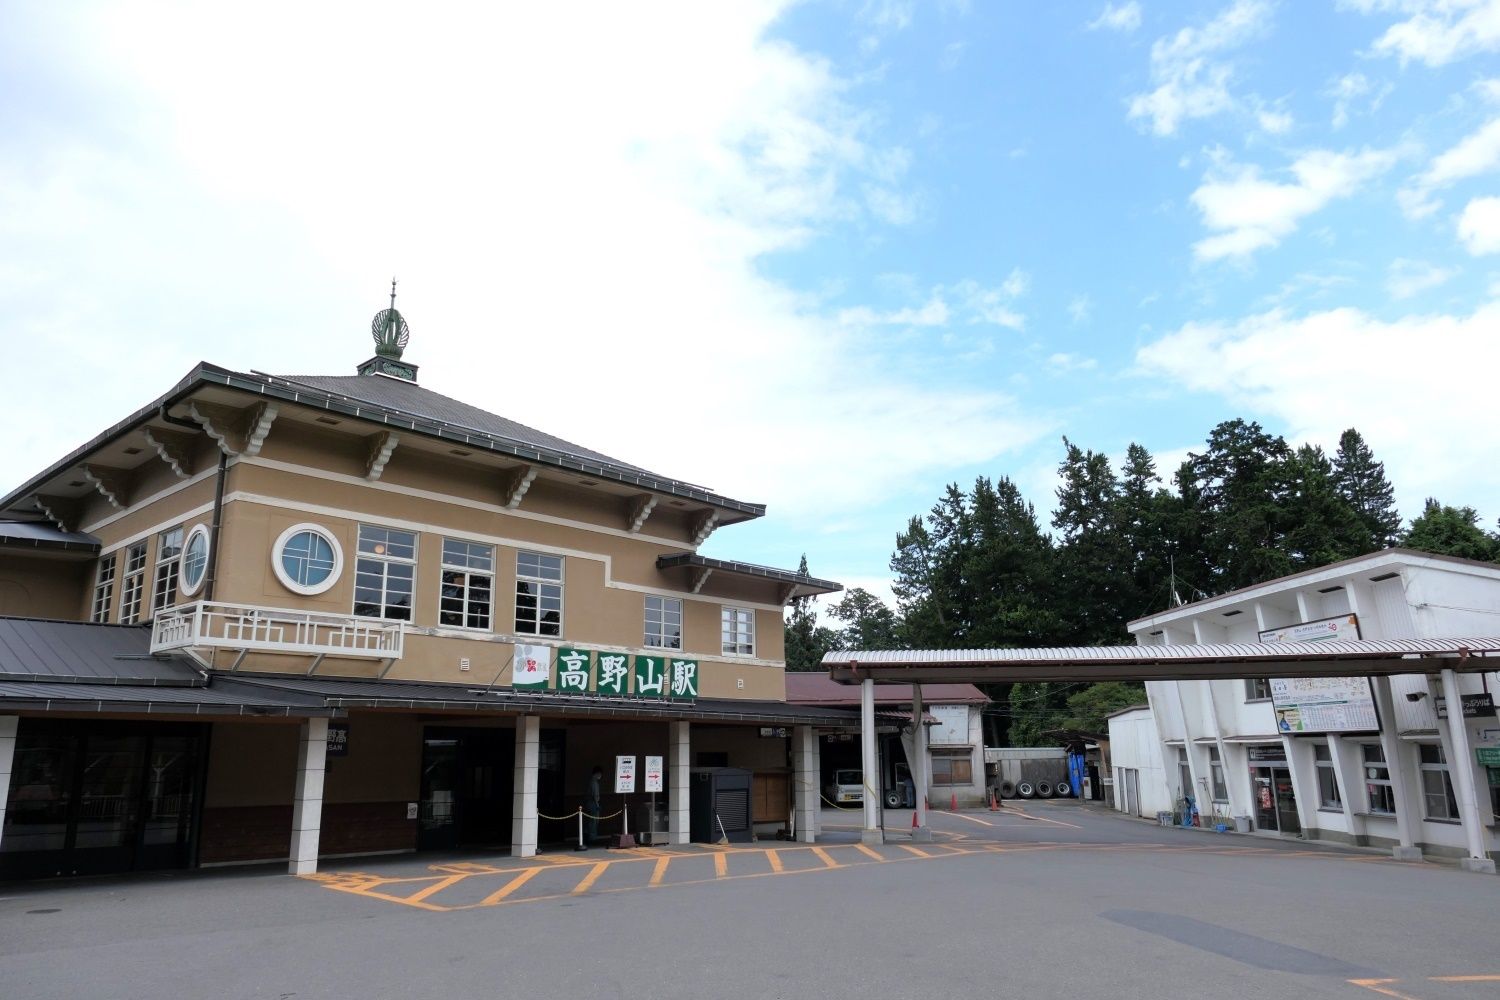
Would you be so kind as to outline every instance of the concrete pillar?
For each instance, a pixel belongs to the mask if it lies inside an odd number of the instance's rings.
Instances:
[[[690,837],[690,749],[690,723],[686,721],[669,722],[669,760],[668,764],[670,797],[669,808],[669,843],[677,845],[689,844]]]
[[[913,739],[913,759],[909,761],[915,790],[916,825],[911,834],[913,841],[932,841],[932,834],[928,824],[927,803],[928,786],[927,779],[928,733],[923,721],[924,709],[921,686],[914,683],[912,707]]]
[[[1474,757],[1471,751],[1467,725],[1463,717],[1461,695],[1455,671],[1450,668],[1441,671],[1442,689],[1447,708],[1447,721],[1452,749],[1448,759],[1449,774],[1454,783],[1460,818],[1465,832],[1469,856],[1459,863],[1466,870],[1496,874],[1496,862],[1487,856],[1486,838],[1476,782]]]
[[[819,797],[819,778],[817,756],[817,734],[812,726],[796,726],[793,731],[794,816],[797,842],[812,843],[816,840]]]
[[[862,841],[867,844],[883,844],[883,835],[879,825],[879,780],[874,711],[874,681],[866,677],[861,683],[861,741],[863,793],[863,819]]]
[[[1342,739],[1335,735],[1330,735],[1327,740],[1347,828],[1356,844],[1364,844],[1367,829],[1364,817],[1356,813],[1356,791],[1362,787],[1362,780],[1354,780],[1361,775],[1362,762],[1358,759],[1359,751],[1357,744]]]
[[[19,717],[14,715],[0,716],[0,830],[3,830],[6,808],[10,786],[18,728]]]
[[[532,857],[537,854],[538,824],[538,790],[540,717],[533,715],[519,716],[516,721],[513,784],[513,796],[511,856],[519,858]]]
[[[321,810],[324,788],[328,718],[310,718],[301,723],[297,771],[295,785],[289,872],[295,876],[317,872],[321,821]]]
[[[1380,739],[1395,800],[1399,844],[1392,849],[1393,856],[1401,860],[1420,860],[1423,852],[1414,843],[1411,809],[1413,802],[1410,790],[1407,786],[1390,680],[1389,676],[1378,676],[1371,679],[1380,721]]]

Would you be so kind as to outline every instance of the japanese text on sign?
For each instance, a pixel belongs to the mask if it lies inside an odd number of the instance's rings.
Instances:
[[[644,761],[644,791],[650,793],[662,792],[663,788],[663,758],[659,756],[645,756]]]
[[[635,792],[636,779],[635,756],[616,756],[615,794],[630,794]]]

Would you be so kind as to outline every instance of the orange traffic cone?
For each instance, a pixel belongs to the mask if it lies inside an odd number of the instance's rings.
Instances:
[[[958,809],[956,799],[956,791],[951,796],[950,807],[950,811],[956,812]]]
[[[912,815],[912,822],[911,824],[913,830],[918,829],[917,811],[914,808]]]
[[[992,787],[989,791],[989,810],[993,812],[998,811],[998,807],[994,790]]]

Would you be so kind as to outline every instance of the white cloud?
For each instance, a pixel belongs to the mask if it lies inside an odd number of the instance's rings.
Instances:
[[[1419,509],[1423,496],[1451,497],[1450,503],[1479,503],[1500,494],[1500,435],[1479,432],[1493,421],[1486,393],[1444,390],[1500,367],[1500,342],[1493,334],[1500,322],[1500,302],[1489,302],[1467,315],[1416,315],[1386,323],[1358,309],[1342,308],[1301,315],[1276,310],[1232,322],[1190,323],[1144,347],[1136,354],[1138,371],[1154,379],[1165,378],[1185,389],[1222,395],[1247,416],[1270,415],[1284,422],[1288,439],[1332,445],[1345,427],[1356,426],[1386,464],[1404,510]]]
[[[1386,288],[1392,299],[1403,300],[1444,284],[1457,274],[1455,270],[1436,266],[1430,262],[1398,258],[1391,263],[1387,273]]]
[[[1335,130],[1343,128],[1349,120],[1351,106],[1356,99],[1371,94],[1373,87],[1371,82],[1363,73],[1351,72],[1332,82],[1324,91],[1324,96],[1334,99],[1334,107],[1331,124]],[[1388,94],[1390,88],[1388,84],[1371,102],[1372,111]]]
[[[1067,306],[1067,311],[1071,322],[1075,325],[1081,325],[1086,323],[1091,319],[1093,307],[1091,297],[1085,294],[1072,297]]]
[[[842,309],[836,319],[844,326],[946,327],[956,324],[1001,326],[1021,331],[1025,325],[1025,317],[1014,309],[1015,302],[1028,291],[1029,276],[1017,267],[998,286],[985,286],[972,279],[964,279],[950,286],[934,286],[923,305],[889,310],[880,310],[864,305]]]
[[[40,4],[9,20],[39,68],[28,99],[68,94],[44,130],[23,120],[0,132],[0,293],[18,369],[46,375],[17,381],[4,406],[14,425],[27,413],[58,411],[59,420],[14,437],[0,464],[0,478],[14,484],[167,387],[198,360],[287,373],[348,372],[369,352],[367,318],[384,303],[383,281],[396,272],[424,385],[513,416],[607,453],[805,518],[841,505],[853,511],[946,469],[989,461],[1044,430],[1007,395],[954,373],[910,370],[765,273],[763,258],[841,224],[878,229],[892,213],[866,186],[901,197],[907,156],[878,142],[850,84],[822,60],[767,36],[779,6],[689,3],[593,7],[582,31],[575,11],[549,4],[417,11],[399,4],[332,7],[272,3],[231,24],[218,6],[140,4],[90,16]],[[714,399],[747,401],[714,419],[680,419],[705,405],[663,386],[711,386]],[[597,405],[553,405],[529,414],[517,399],[564,394],[574,400],[617,400],[628,418],[600,419]],[[978,285],[949,293],[983,322],[982,307],[1014,300]],[[673,434],[650,432],[670,418]]]
[[[1091,357],[1083,356],[1073,353],[1060,353],[1051,354],[1045,361],[1048,368],[1060,373],[1091,370],[1097,368],[1097,360]]]
[[[1500,197],[1484,197],[1471,200],[1462,212],[1457,225],[1458,236],[1470,254],[1477,255],[1500,253]]]
[[[1134,0],[1117,6],[1108,1],[1099,15],[1085,26],[1090,31],[1105,29],[1127,33],[1133,32],[1140,27],[1142,16],[1141,5]]]
[[[1340,5],[1365,13],[1395,11],[1406,17],[1391,26],[1371,45],[1374,53],[1397,56],[1402,64],[1416,60],[1434,68],[1471,55],[1500,50],[1500,0],[1342,0]]]
[[[1269,29],[1273,7],[1269,0],[1236,0],[1201,28],[1183,28],[1175,34],[1157,39],[1151,50],[1151,76],[1156,89],[1130,98],[1128,118],[1147,120],[1153,133],[1164,136],[1174,134],[1182,121],[1210,117],[1236,106],[1228,89],[1233,67],[1215,58],[1263,35]]]
[[[1256,111],[1257,122],[1263,131],[1273,135],[1283,134],[1291,129],[1295,123],[1292,113],[1278,109],[1262,108]]]
[[[1427,168],[1398,193],[1398,200],[1404,212],[1411,218],[1424,218],[1442,206],[1433,196],[1434,192],[1460,181],[1500,169],[1500,118],[1494,118],[1433,159]]]
[[[1204,261],[1247,256],[1259,250],[1276,246],[1282,238],[1294,232],[1303,218],[1318,211],[1334,199],[1353,195],[1362,185],[1390,168],[1396,162],[1396,152],[1366,149],[1356,153],[1316,150],[1302,155],[1288,169],[1292,180],[1281,182],[1264,178],[1257,166],[1222,163],[1211,170],[1190,198],[1212,235],[1194,244],[1195,257]]]

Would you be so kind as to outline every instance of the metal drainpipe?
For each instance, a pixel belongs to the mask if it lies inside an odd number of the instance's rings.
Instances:
[[[228,454],[220,447],[209,539],[209,549],[205,573],[203,601],[212,601],[214,597],[219,539],[222,520],[222,510]],[[169,424],[191,430],[196,433],[202,431],[202,427],[196,422],[173,416],[168,412],[167,406],[163,405],[159,409],[158,418]]]

